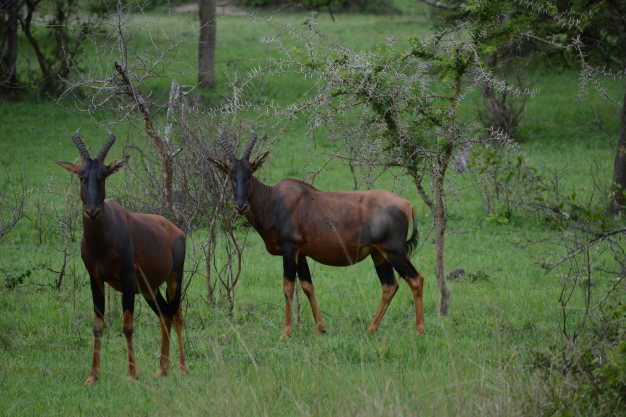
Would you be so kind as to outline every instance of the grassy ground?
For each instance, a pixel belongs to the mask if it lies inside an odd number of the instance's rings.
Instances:
[[[474,181],[469,176],[453,175],[447,262],[449,270],[460,267],[485,279],[452,283],[452,312],[448,318],[437,315],[438,296],[434,278],[434,247],[430,233],[432,221],[408,181],[387,174],[375,185],[392,189],[415,202],[423,239],[412,260],[426,278],[425,301],[426,337],[415,336],[412,300],[404,283],[375,336],[364,333],[379,301],[380,288],[370,261],[348,268],[332,268],[310,263],[328,335],[316,337],[307,304],[302,300],[301,321],[290,340],[279,341],[283,315],[281,258],[268,256],[258,235],[249,232],[242,280],[237,291],[237,305],[233,316],[207,305],[205,284],[199,275],[192,280],[185,301],[187,353],[190,375],[181,377],[174,366],[170,376],[158,380],[151,376],[157,367],[158,323],[145,304],[138,300],[135,339],[140,378],[137,382],[126,381],[125,349],[118,295],[111,294],[104,339],[102,379],[90,389],[81,385],[88,372],[91,354],[91,301],[87,278],[78,255],[78,242],[73,242],[68,276],[60,292],[49,287],[56,276],[45,268],[60,265],[58,226],[46,220],[46,213],[63,207],[66,189],[77,199],[76,183],[70,184],[66,172],[51,161],[74,159],[77,155],[68,137],[78,127],[87,143],[102,143],[105,134],[99,123],[108,117],[102,113],[93,118],[78,111],[73,99],[60,102],[38,101],[0,102],[0,123],[3,127],[0,156],[3,172],[32,189],[28,216],[1,246],[0,271],[4,280],[31,271],[15,289],[0,280],[0,410],[7,416],[59,415],[138,416],[204,415],[279,416],[308,415],[400,416],[527,415],[522,394],[533,390],[532,375],[525,371],[531,351],[544,349],[558,340],[560,279],[543,271],[537,264],[553,250],[546,245],[525,245],[552,235],[539,218],[518,218],[505,226],[486,221]],[[528,160],[547,174],[557,169],[564,176],[563,188],[591,194],[594,181],[608,184],[617,129],[616,110],[598,97],[577,101],[577,73],[538,74],[534,82],[541,93],[530,101],[523,132]],[[166,76],[152,80],[145,86],[166,93],[171,75],[186,83],[194,83],[196,24],[194,15],[173,16],[149,15],[130,18],[132,54],[144,53],[170,39],[180,39],[172,64],[163,66]],[[260,39],[279,35],[282,27],[260,16],[254,19],[239,17],[219,18],[218,70],[221,84],[213,100],[228,91],[224,81],[278,53]],[[429,31],[421,16],[338,16],[336,24],[322,14],[319,30],[355,48],[371,48],[391,36],[402,39]],[[270,184],[285,176],[304,178],[327,158],[322,153],[333,147],[321,138],[305,139],[301,121],[284,127],[284,135],[272,146],[272,156],[259,175]],[[266,81],[261,93],[282,104],[293,101],[309,88],[308,82],[291,77]],[[353,183],[345,166],[336,160],[317,176],[315,185],[324,190],[350,189]],[[110,65],[111,51],[92,49],[88,62],[95,74]],[[200,260],[201,228],[188,239],[187,268]],[[139,141],[140,129],[119,125],[116,133],[125,140]],[[272,16],[275,23],[300,25],[305,15]],[[112,198],[121,191],[115,181],[107,191]],[[119,157],[121,146],[115,147],[109,158]]]

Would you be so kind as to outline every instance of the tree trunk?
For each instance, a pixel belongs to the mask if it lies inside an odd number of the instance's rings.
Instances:
[[[216,19],[216,0],[198,0],[199,6],[200,32],[198,46],[198,82],[201,88],[213,88],[215,85],[215,60],[216,30],[217,26]]]
[[[439,162],[433,162],[437,165],[433,173],[433,199],[428,195],[422,184],[422,178],[414,168],[408,170],[412,177],[418,193],[424,202],[430,209],[434,219],[435,225],[436,267],[436,277],[441,296],[439,310],[441,315],[447,315],[449,310],[449,303],[450,293],[445,280],[445,264],[444,260],[445,246],[445,232],[447,224],[445,204],[445,194],[444,185],[445,173],[451,153],[446,151]]]
[[[18,41],[17,36],[19,11],[23,3],[16,0],[0,0],[0,51],[2,55],[0,58],[0,91],[9,91],[15,89],[18,85],[16,69],[16,65],[18,53]]]
[[[626,211],[626,125],[626,92],[625,90],[620,120],[620,130],[615,158],[614,161],[613,184],[612,182],[613,190],[609,207],[609,212],[615,214]]]
[[[31,30],[32,19],[36,8],[39,5],[40,1],[36,1],[32,2],[27,2],[27,12],[26,17],[20,20],[22,31],[26,37],[34,51],[40,68],[41,76],[41,83],[40,90],[43,92],[54,92],[54,85],[56,81],[56,77],[53,71],[52,64],[46,57],[43,50],[36,39]]]
[[[449,301],[450,293],[445,280],[445,264],[444,260],[445,240],[445,232],[447,224],[445,202],[444,188],[445,168],[438,164],[434,172],[433,185],[433,192],[434,196],[432,210],[435,222],[436,267],[436,277],[441,297],[439,310],[441,315],[447,315],[449,308]]]

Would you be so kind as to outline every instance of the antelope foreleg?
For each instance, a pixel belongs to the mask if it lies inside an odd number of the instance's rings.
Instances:
[[[325,327],[322,320],[321,315],[315,294],[315,292],[311,276],[306,257],[301,256],[297,265],[297,272],[301,286],[309,301],[318,335],[326,332]]]
[[[94,341],[92,363],[91,373],[87,378],[84,383],[86,385],[91,385],[98,379],[99,375],[100,361],[101,343],[102,333],[103,335],[104,322],[103,317],[97,313],[94,312],[94,320],[93,331]]]
[[[283,291],[285,299],[285,318],[284,329],[281,337],[290,337],[292,333],[292,301],[294,293],[295,285],[295,280],[284,277],[283,280]]]
[[[133,316],[133,312],[125,311],[123,315],[123,332],[125,336],[127,344],[128,364],[128,375],[129,379],[133,380],[137,378],[137,370],[134,352],[133,341],[134,322]]]
[[[92,294],[94,315],[93,320],[93,331],[94,341],[91,372],[83,384],[87,385],[91,385],[98,379],[99,375],[101,347],[101,341],[104,325],[105,300],[103,283],[98,281],[91,276],[90,277],[90,282]]]
[[[304,292],[307,296],[310,304],[313,316],[318,334],[322,334],[326,332],[326,330],[322,320],[321,315],[316,298],[313,284],[309,281],[300,280],[301,285]]]
[[[134,320],[133,316],[134,310],[134,291],[129,289],[125,289],[122,295],[123,319],[123,332],[125,336],[127,344],[128,362],[128,375],[129,379],[133,380],[137,378],[137,369],[134,352],[133,343]]]
[[[290,245],[285,245],[283,248],[283,291],[285,299],[285,323],[283,332],[281,337],[290,337],[292,333],[292,301],[294,293],[296,276],[297,270],[296,255]]]

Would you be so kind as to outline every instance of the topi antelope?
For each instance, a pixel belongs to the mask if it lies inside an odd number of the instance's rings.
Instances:
[[[55,163],[80,177],[80,195],[83,205],[83,238],[81,246],[81,256],[89,274],[94,308],[94,346],[91,372],[84,384],[89,385],[95,382],[99,375],[101,340],[104,324],[105,301],[104,282],[122,293],[123,321],[123,332],[127,341],[129,379],[136,379],[137,371],[133,348],[133,316],[135,293],[141,293],[151,308],[159,316],[161,328],[160,366],[156,376],[166,375],[169,364],[170,329],[173,321],[178,338],[180,369],[182,373],[186,373],[182,332],[181,292],[185,251],[185,234],[169,220],[157,215],[131,212],[113,200],[105,199],[105,180],[127,163],[128,157],[106,165],[103,160],[116,139],[112,134],[95,159],[91,159],[86,147],[77,131],[72,138],[83,160],[80,165],[57,161]],[[158,290],[163,281],[167,283],[166,301]]]
[[[423,301],[423,278],[411,263],[408,256],[417,243],[417,231],[412,207],[409,201],[391,192],[383,190],[340,192],[323,192],[304,182],[293,179],[284,179],[273,186],[267,186],[253,176],[267,158],[269,151],[249,162],[250,155],[257,138],[254,133],[240,160],[235,157],[231,144],[224,137],[224,127],[220,127],[218,142],[226,154],[227,162],[208,158],[212,164],[229,177],[233,186],[236,208],[240,214],[244,215],[261,236],[269,254],[283,256],[283,290],[285,298],[285,321],[283,336],[290,336],[292,331],[292,312],[291,307],[297,275],[310,304],[318,333],[324,333],[325,329],[317,302],[307,261],[309,257],[323,264],[334,266],[347,266],[361,261],[369,255],[372,259],[382,287],[382,298],[377,311],[367,331],[371,333],[376,331],[398,288],[394,273],[394,269],[403,277],[412,290],[416,314],[416,329],[419,334],[424,334]],[[412,236],[406,241],[410,221],[413,225]]]

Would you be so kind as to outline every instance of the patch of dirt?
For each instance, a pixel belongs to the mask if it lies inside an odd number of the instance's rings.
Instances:
[[[216,8],[217,15],[240,16],[244,16],[249,14],[245,9],[235,6],[228,1],[219,1]],[[194,2],[175,7],[172,10],[177,13],[189,13],[198,11],[198,6],[197,2]]]

